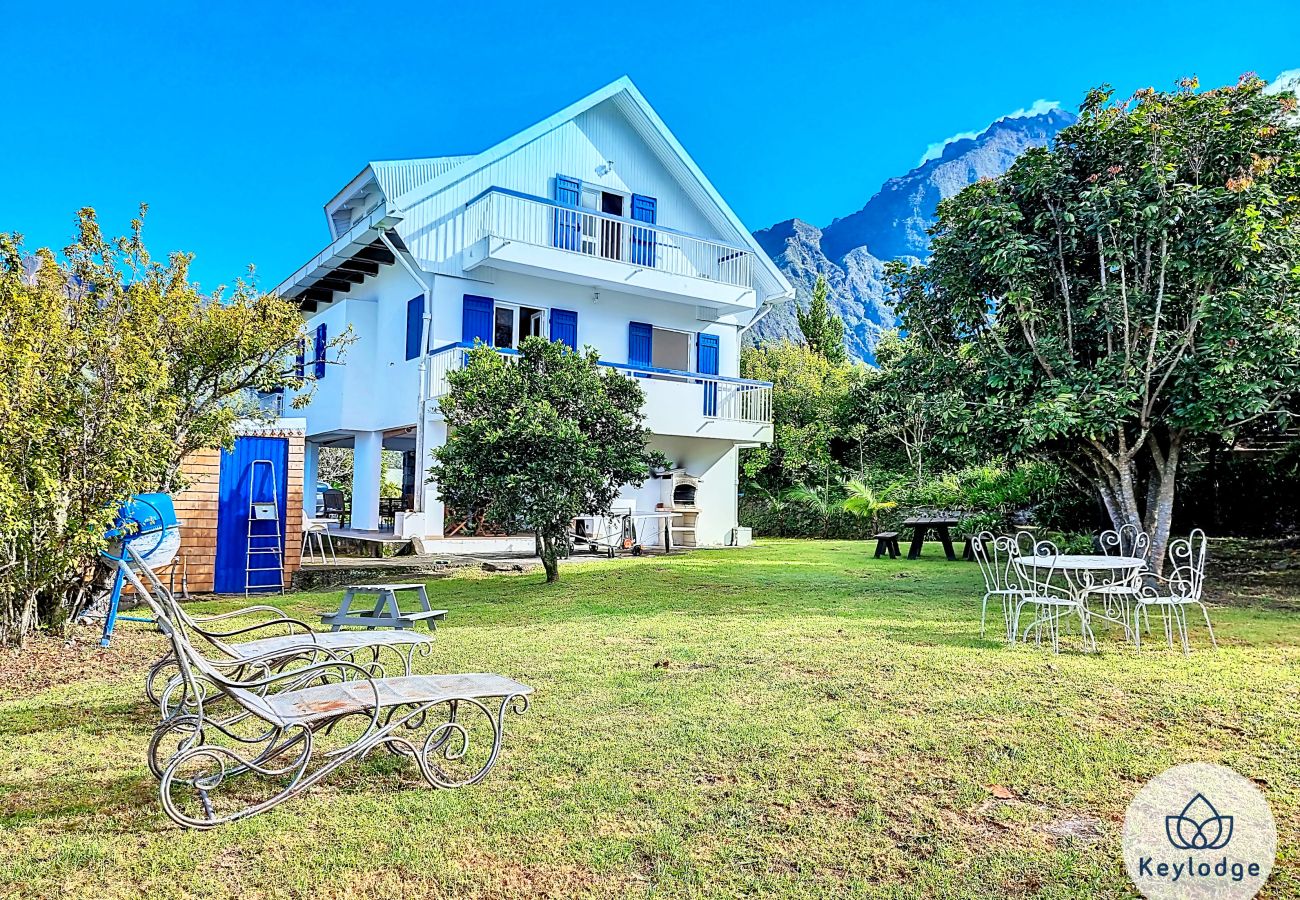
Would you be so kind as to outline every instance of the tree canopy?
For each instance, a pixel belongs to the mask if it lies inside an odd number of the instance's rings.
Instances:
[[[844,321],[830,311],[828,299],[829,287],[825,278],[819,275],[815,282],[808,310],[796,307],[797,322],[809,348],[823,356],[833,365],[842,365],[848,360],[844,342]]]
[[[448,374],[450,392],[440,402],[449,430],[448,442],[435,450],[430,480],[437,483],[444,502],[460,511],[481,513],[494,520],[518,523],[537,534],[548,583],[558,579],[558,558],[567,549],[571,519],[582,514],[608,515],[622,485],[640,485],[664,460],[646,449],[648,431],[642,426],[644,394],[635,380],[599,364],[594,350],[572,351],[561,343],[530,336],[521,343],[518,356],[507,357],[482,344],[469,351],[465,366]]]
[[[1297,390],[1300,363],[1300,137],[1288,121],[1296,98],[1265,94],[1263,81],[1249,74],[1232,86],[1204,91],[1191,79],[1168,93],[1147,89],[1119,102],[1107,87],[1089,92],[1077,123],[1058,134],[1054,148],[1029,150],[1002,177],[979,182],[940,205],[927,264],[893,269],[913,370],[962,389],[976,426],[1017,452],[1056,458],[1094,485],[1115,524],[1136,523],[1152,531],[1157,559],[1167,541],[1180,453],[1196,435],[1228,433],[1281,410]]]
[[[258,413],[254,390],[301,389],[301,403],[309,397],[310,377],[297,372],[295,359],[303,326],[294,306],[240,282],[230,297],[205,296],[188,279],[189,256],[177,253],[161,264],[150,257],[142,238],[142,218],[133,222],[130,236],[111,240],[103,237],[92,209],[79,214],[77,238],[58,256],[46,249],[26,256],[19,235],[0,234],[0,643],[17,643],[39,626],[59,628],[93,590],[97,554],[118,507],[133,492],[175,488],[182,456],[198,447],[228,444],[237,418]]]

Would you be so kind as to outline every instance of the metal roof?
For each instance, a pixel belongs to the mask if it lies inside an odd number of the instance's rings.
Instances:
[[[394,198],[427,183],[452,170],[467,161],[473,159],[475,155],[459,155],[439,157],[399,160],[372,161],[368,164],[374,174],[379,185],[387,197]]]

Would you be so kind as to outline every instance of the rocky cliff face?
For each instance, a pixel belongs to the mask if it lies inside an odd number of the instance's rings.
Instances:
[[[940,154],[903,176],[889,180],[860,210],[820,228],[795,218],[756,232],[755,237],[795,285],[799,304],[806,305],[818,274],[828,279],[831,307],[845,319],[847,348],[854,358],[872,362],[876,336],[896,323],[883,278],[884,262],[901,258],[924,258],[928,253],[927,229],[933,222],[938,203],[978,180],[1002,174],[1026,148],[1047,145],[1061,129],[1075,121],[1074,115],[1057,109],[1042,114],[999,120],[975,138],[954,140]],[[787,304],[771,313],[748,334],[751,341],[799,336],[793,306]]]

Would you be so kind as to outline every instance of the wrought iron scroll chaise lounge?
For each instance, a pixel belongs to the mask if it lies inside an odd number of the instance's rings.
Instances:
[[[195,649],[178,603],[147,570],[152,594],[133,572],[128,576],[139,595],[151,605],[170,641],[177,671],[188,701],[156,728],[148,749],[149,768],[159,779],[162,806],[169,817],[186,828],[208,829],[264,812],[300,794],[341,766],[379,750],[413,761],[428,785],[450,789],[479,783],[496,764],[502,745],[506,712],[525,713],[533,689],[507,677],[486,673],[376,677],[377,664],[354,663],[323,647],[309,644],[313,657],[302,666],[250,675],[231,675]]]
[[[208,654],[214,665],[230,677],[245,678],[257,673],[268,674],[282,669],[296,661],[313,661],[322,653],[365,665],[378,674],[386,674],[386,660],[398,664],[403,674],[411,675],[414,656],[430,657],[433,643],[432,635],[416,633],[412,630],[377,630],[318,632],[302,621],[285,615],[283,611],[272,606],[258,605],[212,616],[191,616],[178,602],[171,612],[203,646],[217,655]],[[145,684],[145,695],[168,717],[188,697],[183,680],[178,677],[176,657],[173,651],[165,655],[150,668]],[[268,613],[272,618],[228,630],[216,630],[211,627],[214,623]],[[245,641],[229,641],[231,637],[276,630],[286,633]]]

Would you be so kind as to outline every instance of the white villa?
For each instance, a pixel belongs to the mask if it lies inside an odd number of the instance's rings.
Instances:
[[[672,537],[678,545],[724,545],[737,541],[738,450],[772,438],[770,385],[738,378],[741,335],[769,303],[792,297],[793,289],[632,83],[625,77],[479,154],[371,162],[324,206],[332,242],[275,289],[300,305],[310,332],[303,362],[320,380],[305,415],[307,439],[304,468],[307,514],[311,516],[319,447],[353,447],[352,530],[380,530],[381,449],[404,451],[403,499],[391,525],[397,536],[436,541],[456,520],[445,511],[435,484],[426,484],[430,451],[448,437],[437,402],[447,389],[446,375],[478,339],[509,353],[525,335],[596,348],[603,363],[642,380],[652,444],[673,462],[674,469],[622,494],[620,503],[639,511],[681,509]],[[319,359],[323,345],[350,326],[355,337],[340,367]]]

